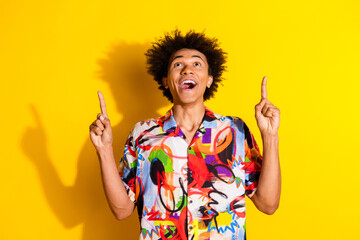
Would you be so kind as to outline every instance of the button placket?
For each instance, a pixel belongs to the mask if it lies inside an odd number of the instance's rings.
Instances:
[[[193,230],[191,213],[192,209],[192,205],[193,201],[189,193],[189,188],[187,184],[187,214],[188,224],[187,229],[188,227],[188,239],[191,239],[193,235]],[[188,149],[187,155],[188,155],[187,161],[188,167],[188,174],[190,173],[189,166],[189,152],[193,150],[192,149],[194,142],[193,142],[196,137],[195,135],[193,141],[189,144]]]

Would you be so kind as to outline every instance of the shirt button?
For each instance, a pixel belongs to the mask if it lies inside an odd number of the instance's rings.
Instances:
[[[193,227],[191,226],[189,226],[189,230],[192,230]]]

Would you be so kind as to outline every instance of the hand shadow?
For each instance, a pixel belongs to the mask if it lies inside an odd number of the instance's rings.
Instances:
[[[95,150],[89,137],[81,151],[78,161],[76,180],[74,186],[65,186],[56,170],[48,153],[46,134],[35,106],[30,106],[37,124],[36,128],[28,127],[25,131],[22,140],[22,149],[37,169],[41,180],[42,187],[48,203],[54,214],[66,228],[72,228],[79,224],[84,224],[82,240],[103,239],[138,239],[140,234],[138,219],[136,209],[129,219],[121,221],[116,220],[109,209],[103,189],[101,179],[100,168]],[[98,73],[102,79],[109,84],[119,112],[124,116],[120,124],[113,126],[114,153],[117,165],[124,149],[124,144],[130,131],[138,121],[158,116],[156,111],[160,108],[169,104],[157,88],[157,84],[146,71],[144,52],[150,46],[146,44],[131,44],[121,43],[113,46],[108,52],[106,58],[99,60],[100,71]],[[88,128],[92,121],[96,118],[98,112],[94,112],[94,116],[84,128]],[[105,100],[110,99],[105,96]],[[96,97],[96,91],[93,96]]]

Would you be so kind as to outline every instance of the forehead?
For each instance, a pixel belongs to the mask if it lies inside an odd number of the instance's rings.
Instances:
[[[172,54],[169,60],[169,62],[171,62],[176,58],[182,57],[186,58],[190,58],[195,57],[193,58],[198,58],[200,57],[203,61],[207,63],[207,60],[205,55],[199,51],[195,49],[190,49],[184,48],[177,51]]]

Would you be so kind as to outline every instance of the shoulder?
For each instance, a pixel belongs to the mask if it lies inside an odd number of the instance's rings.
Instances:
[[[244,130],[246,127],[246,125],[242,118],[236,116],[226,115],[222,115],[217,113],[211,112],[207,112],[207,114],[211,114],[209,119],[211,120],[216,119],[217,121],[217,127],[220,128],[226,127],[229,126],[236,131],[244,132]]]
[[[232,127],[240,128],[244,128],[246,125],[243,119],[239,117],[235,116],[224,116],[216,114],[219,121],[226,123],[230,123]]]
[[[240,117],[228,115],[224,115],[217,113],[213,112],[207,108],[208,110],[206,113],[214,118],[215,118],[220,121],[223,122],[227,122],[242,123],[244,122]]]
[[[160,117],[156,118],[151,118],[137,122],[134,126],[132,130],[132,134],[135,135],[140,135],[142,132],[151,130],[152,129],[163,125],[163,118],[165,117]]]
[[[245,138],[251,133],[248,126],[245,121],[241,118],[237,116],[223,116],[223,117],[219,119],[219,120],[224,122],[230,125],[237,133],[241,133],[241,135],[245,136]]]

